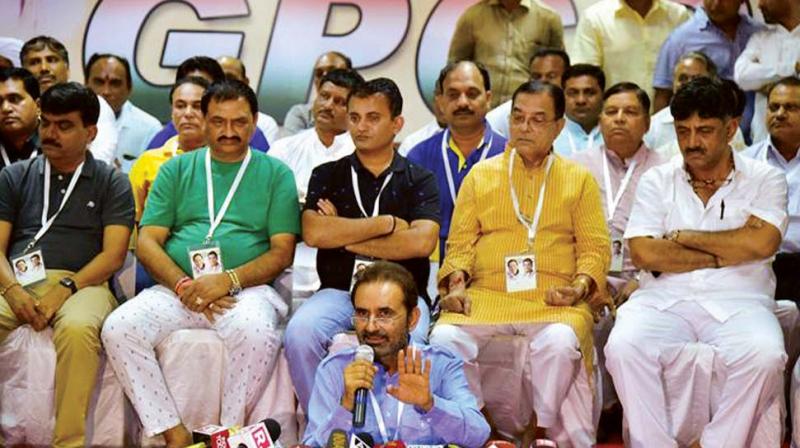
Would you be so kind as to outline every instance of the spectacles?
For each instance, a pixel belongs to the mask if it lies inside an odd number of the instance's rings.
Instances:
[[[355,315],[351,317],[351,322],[353,326],[359,325],[368,326],[370,320],[374,321],[375,325],[382,327],[386,327],[402,316],[398,314],[391,316],[379,316],[381,317],[370,315]]]
[[[556,121],[556,119],[549,119],[542,115],[536,115],[528,117],[521,115],[511,115],[511,123],[513,126],[522,127],[527,125],[534,128],[540,128],[545,126]]]

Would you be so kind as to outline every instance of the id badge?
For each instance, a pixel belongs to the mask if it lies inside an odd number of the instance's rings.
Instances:
[[[204,275],[211,274],[220,273],[224,271],[223,259],[221,249],[218,242],[212,240],[212,242],[188,248],[188,255],[190,264],[192,271],[192,277],[196,279]]]
[[[45,279],[46,275],[44,260],[41,249],[40,249],[11,258],[11,262],[17,282],[23,287],[31,285]]]
[[[611,248],[611,257],[610,272],[621,272],[623,269],[624,256],[625,252],[625,247],[623,238],[618,236],[613,236],[611,240],[612,241]]]
[[[353,268],[351,278],[350,290],[352,291],[353,287],[363,271],[368,267],[376,261],[368,258],[356,257]]]
[[[506,292],[517,292],[537,289],[537,281],[535,257],[534,253],[524,253],[521,254],[506,256],[504,260],[504,272],[506,288]]]

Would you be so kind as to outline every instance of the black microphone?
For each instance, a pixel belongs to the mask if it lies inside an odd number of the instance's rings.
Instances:
[[[328,440],[326,444],[326,448],[347,448],[347,434],[344,430],[336,428],[332,431],[329,436]]]
[[[360,432],[362,433],[353,434],[350,441],[349,448],[372,448],[374,445],[374,440],[370,434],[365,432]]]
[[[281,427],[279,423],[275,420],[271,418],[266,418],[268,419],[263,420],[268,432],[271,439],[277,443],[281,434]]]
[[[355,428],[362,428],[365,423],[367,403],[368,393],[368,389],[364,388],[360,388],[356,390],[355,395],[352,426]],[[356,350],[355,356],[355,360],[365,360],[371,363],[373,362],[374,352],[371,346],[367,345],[359,345]]]

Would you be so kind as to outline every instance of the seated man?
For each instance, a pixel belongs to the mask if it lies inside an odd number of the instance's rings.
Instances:
[[[447,65],[441,70],[437,83],[438,89],[443,93],[437,99],[449,125],[443,132],[438,133],[417,145],[409,152],[408,160],[427,169],[437,176],[440,194],[440,208],[442,221],[439,233],[439,260],[444,259],[451,218],[456,197],[464,179],[473,167],[479,162],[502,153],[506,143],[506,139],[494,131],[485,118],[491,99],[491,85],[488,72],[486,68],[471,61],[459,61]]]
[[[355,358],[355,347],[329,356],[322,362],[317,370],[309,408],[309,419],[304,438],[305,445],[325,446],[330,433],[338,428],[350,433],[367,431],[378,444],[400,439],[406,443],[430,445],[452,443],[466,447],[480,447],[489,437],[489,426],[480,412],[464,375],[462,361],[447,350],[429,345],[410,344],[410,333],[420,321],[420,310],[417,306],[418,294],[413,276],[399,264],[379,261],[364,270],[354,285],[351,298],[354,310],[352,320],[359,343],[373,348],[374,362]],[[371,400],[366,407],[364,427],[353,428],[355,393],[358,388],[368,389]]]
[[[536,81],[521,85],[514,94],[510,127],[512,136],[505,154],[476,165],[464,181],[457,199],[448,242],[448,254],[438,274],[442,313],[431,335],[431,343],[450,348],[465,360],[465,373],[482,405],[479,370],[475,361],[481,348],[492,336],[521,334],[529,340],[533,414],[528,428],[523,437],[522,446],[528,446],[559,422],[562,403],[575,379],[590,372],[592,364],[592,331],[593,317],[589,302],[604,299],[611,244],[605,222],[597,184],[587,170],[552,153],[552,144],[564,125],[564,96],[560,87]],[[590,405],[575,412],[581,418],[569,423],[571,444],[578,446],[591,446],[595,438]],[[530,258],[535,276],[518,275],[518,269],[526,264]],[[510,275],[504,275],[511,261],[516,265]],[[544,362],[549,368],[539,368]]]
[[[258,108],[255,93],[239,81],[224,81],[213,85],[205,92],[201,103],[209,148],[197,150],[172,159],[163,165],[150,193],[140,229],[137,256],[159,284],[143,291],[107,318],[102,335],[109,360],[142,422],[146,436],[163,435],[168,447],[181,447],[191,444],[191,435],[182,423],[156,358],[155,347],[174,331],[187,328],[207,328],[216,330],[226,347],[228,373],[224,376],[220,423],[225,426],[242,425],[268,382],[281,345],[276,323],[287,311],[286,305],[268,284],[291,263],[296,236],[299,232],[299,213],[293,175],[285,165],[250,148],[247,143],[254,131]],[[211,251],[224,271],[191,278],[193,257],[198,254],[207,258]]]
[[[630,429],[632,447],[677,446],[667,413],[661,369],[689,343],[708,343],[726,367],[726,380],[717,401],[718,405],[695,447],[747,447],[761,413],[775,400],[783,400],[782,377],[787,357],[781,328],[773,312],[775,279],[769,264],[780,244],[786,225],[786,179],[777,169],[734,153],[728,144],[739,124],[731,115],[735,100],[724,84],[704,77],[691,81],[677,91],[670,106],[683,156],[650,170],[640,179],[626,234],[634,264],[643,270],[639,288],[618,311],[617,320],[605,349],[608,370],[613,377]]]
[[[419,302],[420,321],[412,335],[415,342],[424,343],[427,339],[429,320],[429,300],[426,290],[430,268],[428,257],[434,250],[439,229],[439,201],[436,180],[432,173],[409,162],[394,151],[393,141],[403,124],[401,94],[395,83],[384,77],[360,85],[350,92],[348,100],[349,130],[356,147],[354,154],[320,166],[313,171],[302,216],[304,241],[310,246],[318,248],[317,268],[322,288],[297,310],[287,327],[285,335],[286,356],[299,401],[306,411],[313,385],[315,370],[325,356],[330,339],[336,334],[352,329],[350,318],[353,311],[349,292],[358,264],[367,265],[379,259],[396,260],[413,274],[421,298]]]
[[[31,73],[25,69],[17,68],[0,69],[0,154],[2,158],[0,162],[0,168],[8,166],[17,161],[36,157],[38,153],[39,139],[37,130],[39,119],[39,108],[37,102],[40,94],[38,83]]]
[[[100,330],[104,320],[117,304],[106,283],[123,264],[133,222],[133,199],[126,177],[107,164],[97,161],[87,149],[95,135],[100,106],[96,94],[76,83],[65,83],[51,87],[41,97],[42,118],[39,131],[42,155],[10,165],[0,171],[0,342],[19,325],[29,324],[38,332],[52,324],[56,358],[55,383],[55,428],[52,445],[58,447],[77,447],[85,444],[85,423],[100,364]],[[26,272],[15,278],[9,261],[18,269],[25,264]],[[46,270],[45,278],[35,274],[43,265]]]
[[[242,60],[231,56],[222,56],[217,59],[225,75],[226,79],[232,79],[240,81],[250,86],[250,81],[246,73],[246,69]],[[261,130],[270,146],[279,138],[279,126],[274,118],[260,111],[259,112],[256,124],[257,128]]]
[[[775,299],[790,299],[800,305],[800,244],[800,158],[798,152],[800,141],[800,80],[795,77],[789,77],[781,80],[772,87],[768,94],[766,124],[769,134],[769,138],[748,148],[744,154],[755,159],[767,162],[784,173],[788,184],[788,210],[789,220],[787,230],[773,264],[776,280]],[[800,421],[795,425],[800,426]]]

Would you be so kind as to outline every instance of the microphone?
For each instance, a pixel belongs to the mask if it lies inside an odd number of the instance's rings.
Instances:
[[[395,441],[389,441],[382,445],[378,445],[379,448],[407,448],[404,442],[402,441],[397,440]]]
[[[281,446],[277,441],[281,433],[280,425],[274,420],[268,418],[256,424],[243,428],[228,439],[228,447],[233,448],[281,448]]]
[[[347,434],[344,430],[338,429],[334,429],[330,434],[325,448],[347,448]]]
[[[373,448],[374,440],[371,435],[365,432],[362,432],[357,434],[354,433],[351,437],[350,441],[349,448]]]
[[[352,426],[355,428],[361,428],[365,425],[368,389],[364,388],[360,388],[356,390],[355,395]],[[367,345],[359,345],[356,350],[355,355],[355,360],[364,360],[373,363],[374,352],[371,346]]]
[[[217,425],[206,425],[197,429],[192,432],[192,439],[194,444],[202,443],[211,448],[228,448],[228,439],[237,432],[238,427],[227,428]]]

